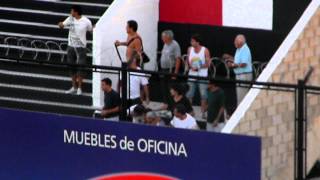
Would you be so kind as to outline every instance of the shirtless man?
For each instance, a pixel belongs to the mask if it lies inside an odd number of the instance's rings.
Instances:
[[[131,20],[127,22],[126,30],[128,35],[127,40],[126,42],[120,42],[118,39],[115,43],[116,46],[127,46],[126,56],[127,60],[131,59],[132,56],[134,51],[138,52],[140,54],[142,51],[142,40],[140,36],[137,32],[138,28],[138,25],[136,21],[132,20]]]

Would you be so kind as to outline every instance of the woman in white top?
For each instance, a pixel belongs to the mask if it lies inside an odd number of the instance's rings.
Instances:
[[[188,51],[188,55],[189,75],[191,76],[208,77],[208,68],[210,65],[210,54],[209,50],[205,47],[201,45],[201,40],[199,35],[193,35],[191,38],[191,47],[189,47]],[[201,97],[201,110],[204,116],[205,110],[206,112],[207,96],[207,90],[208,86],[206,81],[202,81],[193,79],[189,79],[189,90],[186,96],[188,97],[191,103],[195,93],[196,88],[198,85]]]

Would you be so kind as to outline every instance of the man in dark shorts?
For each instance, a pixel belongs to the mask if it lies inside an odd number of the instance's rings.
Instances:
[[[105,120],[114,121],[119,121],[120,110],[121,104],[120,94],[113,90],[112,87],[112,81],[108,78],[106,78],[101,81],[101,87],[104,93],[104,107],[101,114],[104,118]]]
[[[87,31],[92,32],[92,24],[90,20],[86,17],[82,15],[82,10],[80,6],[73,6],[71,9],[71,15],[64,21],[58,24],[61,29],[66,28],[64,27],[69,27],[68,46],[67,50],[67,54],[68,64],[86,65],[86,48],[87,42],[86,35]],[[86,73],[75,68],[71,70],[72,84],[72,88],[65,93],[70,94],[76,93],[78,95],[82,95],[82,89],[83,79]]]

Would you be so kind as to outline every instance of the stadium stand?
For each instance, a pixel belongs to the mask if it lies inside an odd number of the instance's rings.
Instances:
[[[91,116],[93,112],[91,96],[91,80],[92,74],[90,73],[84,84],[84,93],[81,97],[66,95],[63,93],[70,85],[69,74],[67,70],[55,68],[38,68],[30,63],[29,65],[10,64],[8,61],[16,59],[57,62],[65,62],[66,59],[65,52],[67,45],[67,40],[68,30],[61,31],[56,24],[70,15],[70,7],[75,3],[72,1],[57,1],[53,2],[35,1],[30,1],[6,0],[0,2],[0,72],[0,106],[55,113],[85,116]],[[76,3],[83,6],[87,17],[95,24],[108,7],[103,0],[93,0],[87,1],[83,0]],[[91,62],[92,36],[88,36],[89,41],[88,48],[88,61]],[[113,2],[110,0],[108,4]]]
[[[6,62],[1,62],[0,74],[4,74],[1,77],[0,92],[4,92],[0,98],[0,105],[6,107],[15,107],[30,110],[85,116],[91,116],[93,111],[91,95],[92,91],[92,76],[91,71],[84,82],[84,93],[82,97],[64,95],[64,90],[69,87],[70,82],[67,71],[57,68],[36,67],[32,65],[23,65],[11,64],[6,61],[11,60],[18,59],[54,62],[66,62],[67,35],[68,30],[60,31],[55,23],[60,21],[69,16],[70,6],[75,4],[72,0],[67,1],[25,1],[26,6],[19,8],[20,1],[4,1],[0,3],[0,15],[5,18],[0,18],[0,58]],[[86,16],[95,24],[112,2],[113,1],[109,0],[107,6],[103,0],[87,1],[83,0],[76,4],[82,5]],[[210,74],[211,78],[220,77],[229,79],[233,73],[227,66],[224,60],[214,56],[210,70]],[[255,61],[253,64],[255,78],[256,79],[268,62]],[[156,93],[153,89],[157,89],[157,82],[150,79],[152,100],[157,101],[161,101]],[[88,35],[88,62],[91,63],[92,55],[92,36]]]
[[[56,24],[68,17],[71,5],[77,4],[83,7],[85,15],[95,24],[113,1],[111,0],[80,0],[76,2],[69,0],[41,0],[36,1],[2,0],[0,4],[0,107],[5,107],[36,111],[90,117],[97,108],[92,106],[92,85],[93,73],[88,67],[88,75],[84,81],[84,93],[80,96],[64,94],[71,82],[68,71],[69,66],[64,66],[66,55],[68,29],[60,30]],[[295,150],[293,146],[296,138],[292,132],[295,126],[293,119],[296,112],[294,95],[282,90],[273,90],[269,87],[265,88],[253,87],[247,99],[231,118],[223,132],[236,134],[262,137],[262,179],[272,179],[276,177],[292,179],[294,166],[293,162]],[[291,83],[295,85],[297,78],[301,78],[311,65],[316,68],[316,75],[319,75],[319,38],[313,38],[320,35],[318,31],[320,13],[319,8],[310,23],[305,25],[296,25],[301,31],[302,35],[291,43],[286,43],[277,51],[286,52],[282,49],[287,49],[288,53],[284,53],[282,57],[276,54],[271,60],[271,66],[264,73],[269,60],[297,20],[293,18],[289,20],[293,21],[280,31],[279,29],[282,19],[275,16],[274,31],[262,31],[256,34],[250,29],[246,32],[254,50],[254,55],[252,67],[255,81],[260,75],[259,83],[264,79],[274,83]],[[222,57],[222,47],[234,52],[232,40],[224,41],[225,36],[221,36],[218,42],[208,39],[210,48],[214,52],[209,69],[211,78],[221,78],[225,80],[234,80],[233,70],[229,68],[227,62]],[[308,118],[313,121],[308,125],[309,129],[304,133],[313,133],[318,129],[314,124],[316,118],[320,121],[318,111],[320,99],[313,94],[307,100]],[[158,95],[161,88],[158,71],[149,76],[152,106],[159,105],[162,100]],[[314,177],[319,176],[319,152],[313,153],[309,155],[307,170],[311,172],[309,176]],[[189,36],[194,29],[201,29],[199,25],[195,25],[187,30],[185,34],[178,34],[179,42],[185,46],[189,45]],[[239,30],[233,30],[229,27],[223,27],[223,30],[207,28],[201,32],[205,35],[218,31],[229,33],[227,38],[234,38],[234,34]],[[187,26],[180,25],[159,21],[159,34],[162,30],[174,26],[173,30],[179,32]],[[205,118],[201,118],[199,103],[195,102],[196,115],[200,128],[204,129],[206,125]],[[92,36],[88,34],[89,43],[87,49],[88,65],[92,65]],[[309,138],[308,143],[309,149],[318,149],[318,135],[314,140]],[[313,76],[309,84],[319,85],[319,79]],[[185,66],[187,68],[187,55],[182,55]],[[236,85],[229,87],[222,86],[222,88],[235,90]],[[281,6],[275,4],[275,12],[279,11]],[[228,93],[231,100],[236,93]],[[188,75],[188,69],[184,68],[184,75]],[[268,37],[277,37],[270,41]],[[260,39],[261,34],[268,34]],[[300,17],[300,12],[294,15]],[[41,63],[46,63],[46,66],[41,66]],[[301,11],[305,9],[301,4]],[[183,52],[188,48],[183,47]],[[293,38],[289,35],[287,39]],[[261,48],[265,46],[270,49]],[[101,88],[97,85],[93,87]]]

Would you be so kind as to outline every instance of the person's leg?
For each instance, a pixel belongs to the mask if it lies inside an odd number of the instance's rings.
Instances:
[[[199,82],[199,89],[201,97],[201,111],[204,113],[206,111],[207,107],[207,96],[208,86],[206,82]]]
[[[190,81],[190,79],[188,83],[189,89],[189,90],[186,95],[186,96],[190,101],[191,105],[192,103],[195,92],[196,88],[196,82],[194,82],[194,80]]]
[[[244,79],[246,81],[252,81],[253,79],[253,74],[251,73],[247,73],[249,74],[245,74]],[[245,95],[249,92],[250,88],[251,87],[245,88],[246,92],[245,90]]]
[[[169,87],[170,89],[170,82],[169,84],[170,78],[167,76],[160,75],[160,88],[162,89],[161,93],[162,91],[162,98],[163,102],[168,102],[168,101],[170,97],[170,92]],[[161,72],[168,73],[169,71],[169,69],[162,69]]]
[[[248,92],[249,90],[249,88],[241,87],[237,87],[237,102],[238,100],[237,104],[239,105]],[[252,74],[250,73],[246,74],[237,75],[236,78],[237,80],[250,81],[252,81]]]
[[[251,73],[246,73],[248,74],[244,74],[242,80],[247,81],[252,81],[253,77],[253,74]],[[243,88],[243,94],[242,101],[243,99],[247,94],[249,92],[250,88],[249,87],[247,88]]]
[[[72,87],[75,89],[79,88],[78,87],[77,79],[77,75],[72,75]]]
[[[72,88],[65,92],[68,94],[75,93],[77,88],[78,88],[77,84],[77,80],[76,73],[75,69],[70,69],[70,74],[72,82]],[[73,64],[77,62],[76,61],[77,57],[75,52],[75,48],[72,47],[68,47],[67,50],[67,61],[69,64]]]
[[[83,79],[82,75],[78,75],[77,78],[78,89],[82,89]]]
[[[244,97],[245,95],[245,88],[239,87],[237,85],[236,89],[237,97],[237,105],[239,105]],[[241,75],[236,75],[236,79],[239,80],[243,80],[243,74],[239,74]]]
[[[78,65],[86,65],[86,48],[76,48],[77,62]],[[82,88],[83,80],[85,75],[85,71],[81,70],[82,69],[78,69],[77,72],[77,88],[78,86],[77,94],[80,95],[82,94]]]

